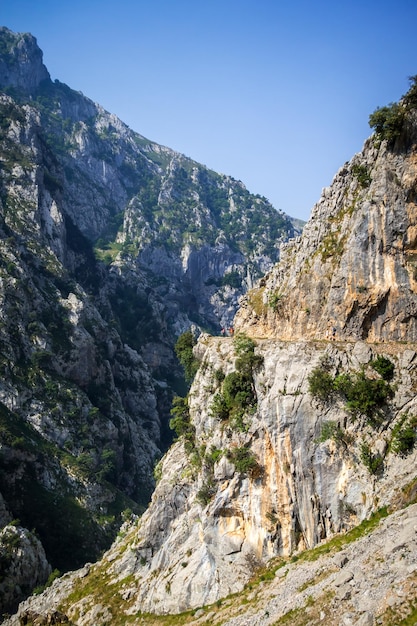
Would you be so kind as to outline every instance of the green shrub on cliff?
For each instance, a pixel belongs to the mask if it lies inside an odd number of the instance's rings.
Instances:
[[[396,454],[401,456],[405,456],[410,453],[413,449],[417,440],[417,417],[415,416],[409,417],[406,413],[395,426],[392,431],[392,437],[390,445],[390,449]]]
[[[223,381],[221,390],[214,398],[211,408],[211,413],[222,421],[229,419],[232,426],[240,430],[245,430],[244,415],[249,412],[255,409],[257,400],[253,376],[254,371],[262,365],[263,359],[260,355],[255,354],[256,343],[244,334],[238,334],[234,339],[234,346],[237,357],[235,362],[236,370],[226,375]]]
[[[333,377],[325,366],[321,365],[311,371],[308,377],[309,391],[312,396],[323,402],[329,401],[337,393],[345,399],[345,406],[353,418],[365,417],[366,422],[375,428],[383,422],[383,409],[392,394],[392,389],[384,378],[372,378],[367,376],[363,370],[358,372],[346,372]],[[391,376],[391,368],[386,364],[390,361],[386,358],[381,366],[384,376]],[[371,363],[376,370],[375,364],[377,360]]]
[[[378,138],[382,140],[387,140],[390,144],[399,136],[403,128],[404,116],[404,109],[399,103],[392,103],[387,106],[379,107],[369,116],[369,126],[374,129]]]
[[[170,427],[176,434],[178,438],[183,437],[188,442],[194,443],[195,435],[195,429],[191,422],[187,398],[176,396],[173,399],[172,407],[170,412],[172,417],[169,423]]]
[[[191,330],[189,330],[180,335],[175,345],[175,352],[184,370],[186,381],[190,383],[193,379],[197,371],[200,362],[194,357],[193,348],[196,343],[194,336]]]

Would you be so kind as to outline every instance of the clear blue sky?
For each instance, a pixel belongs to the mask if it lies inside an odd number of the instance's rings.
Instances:
[[[307,219],[315,202],[319,199],[322,187],[328,186],[337,170],[358,151],[369,134],[368,117],[375,108],[398,100],[409,88],[408,76],[417,74],[417,0],[407,0],[193,0],[0,0],[0,24],[16,32],[30,32],[36,37],[52,79],[58,79],[104,106],[142,135],[178,151],[215,170],[241,180],[251,192],[266,196],[275,206],[292,216]]]

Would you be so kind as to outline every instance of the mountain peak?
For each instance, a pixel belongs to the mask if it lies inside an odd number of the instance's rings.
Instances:
[[[38,46],[36,38],[28,33],[15,33],[5,27],[0,27],[0,88],[3,89],[11,87],[32,95],[43,80],[50,80],[50,76],[48,71],[43,63],[43,54],[41,50]]]

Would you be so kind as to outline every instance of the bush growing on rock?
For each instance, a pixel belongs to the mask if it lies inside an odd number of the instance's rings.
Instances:
[[[253,372],[262,365],[263,361],[262,357],[255,354],[255,349],[256,345],[254,341],[243,334],[239,334],[234,339],[234,345],[237,357],[235,363],[236,371],[230,373],[224,377],[222,384],[221,392],[217,393],[214,398],[211,407],[211,414],[223,421],[230,419],[233,426],[240,430],[245,430],[244,417],[245,413],[255,409],[257,400],[253,377]]]
[[[241,446],[231,450],[226,453],[227,458],[234,464],[236,471],[243,474],[247,474],[254,478],[260,475],[262,471],[262,469],[249,447],[245,446]]]
[[[396,454],[403,456],[405,456],[411,452],[417,440],[417,417],[413,416],[409,418],[406,413],[395,426],[392,431],[392,437],[390,445],[390,449]]]
[[[183,437],[187,448],[194,449],[195,445],[195,428],[191,422],[187,397],[184,398],[179,396],[174,396],[171,412],[172,418],[170,419],[169,426],[176,434],[178,438]]]
[[[364,416],[367,423],[375,428],[381,425],[383,418],[382,409],[392,395],[392,389],[384,378],[369,378],[364,371],[341,373],[334,378],[323,365],[312,370],[308,378],[309,390],[312,396],[323,402],[329,401],[336,392],[344,397],[346,408],[355,419]],[[393,366],[388,359],[372,362],[374,369],[380,368],[385,377],[393,377]]]
[[[379,140],[386,140],[392,145],[397,137],[399,137],[403,129],[407,112],[417,109],[417,75],[410,77],[410,90],[404,95],[401,103],[392,103],[386,106],[378,107],[369,117],[369,126],[374,129]]]
[[[215,491],[214,485],[209,481],[203,485],[197,493],[196,498],[203,506],[206,506],[210,501],[214,495]]]
[[[188,383],[191,383],[197,371],[200,362],[194,357],[193,348],[196,343],[194,336],[191,330],[188,330],[179,337],[175,345],[175,352],[180,362],[184,369],[185,378]]]
[[[321,367],[317,367],[310,373],[308,377],[309,391],[312,396],[322,401],[328,401],[334,393],[334,380],[330,373]]]
[[[391,389],[384,379],[378,379],[368,378],[362,370],[361,372],[352,374],[343,374],[337,377],[334,382],[334,387],[346,397],[346,407],[353,417],[365,416],[367,423],[374,427],[380,426],[383,418],[381,413],[381,409],[391,395]]]
[[[320,436],[318,440],[320,444],[330,439],[334,441],[337,446],[343,445],[347,448],[350,443],[352,443],[352,436],[345,432],[336,421],[328,420],[322,422],[322,424]]]
[[[361,460],[365,466],[372,475],[375,475],[382,472],[384,461],[382,457],[379,453],[373,454],[370,447],[366,442],[362,442],[360,450],[360,456]]]
[[[374,370],[386,381],[392,380],[394,373],[394,364],[387,358],[378,354],[378,357],[370,363]]]
[[[404,117],[404,111],[401,105],[397,103],[392,103],[387,106],[379,107],[369,116],[369,126],[374,129],[378,138],[382,140],[386,140],[391,144],[400,135],[403,127]]]

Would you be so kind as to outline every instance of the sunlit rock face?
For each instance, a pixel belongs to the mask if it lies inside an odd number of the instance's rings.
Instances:
[[[389,149],[384,141],[379,147],[372,138],[366,142],[363,151],[358,154],[337,173],[331,186],[324,190],[301,237],[293,243],[282,247],[280,264],[263,280],[260,289],[251,293],[243,302],[235,323],[237,327],[249,330],[258,336],[271,336],[287,340],[300,339],[326,339],[334,330],[338,339],[378,341],[417,341],[416,315],[417,310],[416,253],[417,199],[416,190],[417,180],[416,127],[413,113],[409,120],[406,135],[399,140],[395,149]]]
[[[226,374],[234,369],[235,355],[231,340],[202,337],[198,349],[204,361],[190,392],[191,417],[196,429],[196,440],[205,452],[202,469],[197,468],[193,455],[186,452],[181,442],[175,444],[163,460],[161,476],[151,503],[129,543],[129,551],[116,545],[110,552],[108,569],[116,578],[130,572],[135,576],[133,612],[140,609],[165,613],[210,603],[241,589],[256,568],[273,556],[290,554],[314,546],[322,540],[349,529],[367,517],[377,508],[391,501],[400,485],[412,476],[412,461],[392,454],[386,456],[383,475],[376,480],[360,460],[361,443],[368,441],[375,452],[386,451],[389,437],[383,429],[376,432],[360,420],[352,420],[341,400],[328,404],[313,400],[308,391],[308,376],[326,358],[334,372],[367,370],[372,375],[370,364],[381,350],[363,342],[335,343],[283,342],[263,339],[257,343],[256,354],[263,357],[263,364],[254,377],[259,406],[248,422],[247,433],[240,432],[214,416],[211,408],[216,389],[215,372],[222,368]],[[383,351],[395,364],[397,389],[389,409],[391,421],[397,420],[406,412],[415,413],[417,403],[409,381],[416,379],[417,356],[413,348],[403,347],[391,353],[389,345]],[[227,454],[244,446],[251,450],[258,465],[252,473],[238,472]],[[344,431],[344,442],[321,438],[322,427],[327,420],[339,424]],[[208,504],[201,503],[200,492],[209,481],[213,488]],[[213,463],[213,451],[222,451]]]

